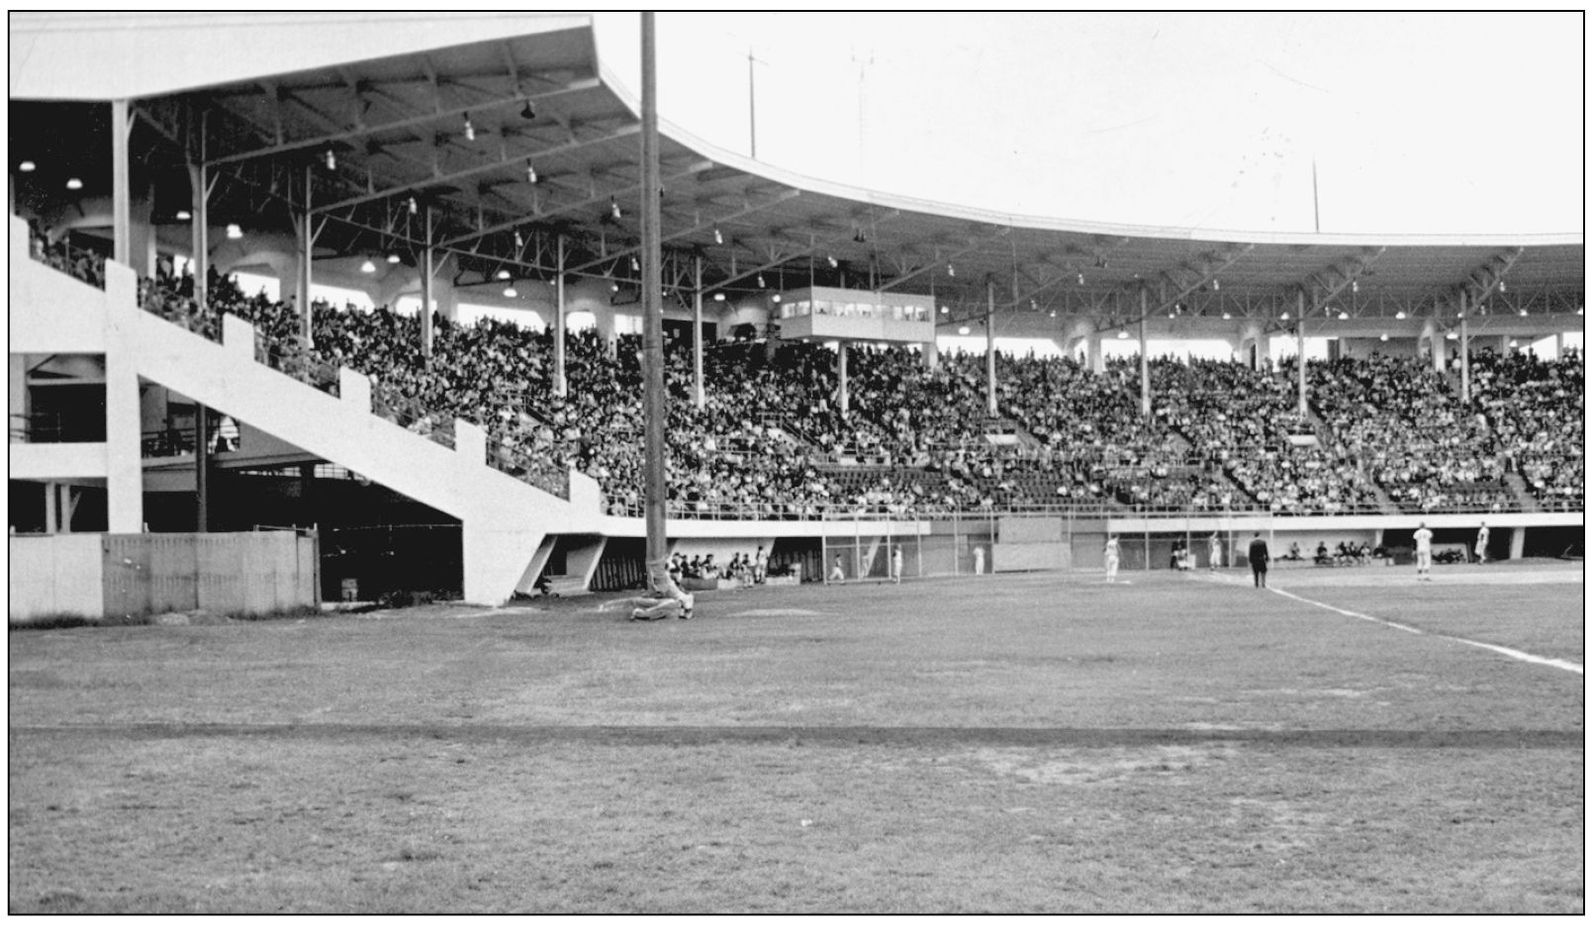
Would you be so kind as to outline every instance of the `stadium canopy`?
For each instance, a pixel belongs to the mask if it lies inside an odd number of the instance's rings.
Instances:
[[[182,35],[206,37],[187,69],[224,82],[168,86],[142,71],[160,51],[158,21],[122,15],[132,29],[73,30],[61,14],[13,15],[11,149],[14,200],[44,214],[82,196],[111,194],[110,117],[85,72],[112,74],[126,65],[133,186],[154,190],[151,219],[165,244],[187,243],[192,177],[206,177],[211,224],[290,232],[313,227],[315,257],[396,254],[412,266],[425,245],[455,253],[462,284],[510,270],[519,279],[548,279],[559,270],[636,284],[639,275],[640,106],[601,66],[590,16],[514,17],[512,34],[493,18],[464,20],[470,42],[430,48],[424,20],[362,19],[365,42],[339,44],[336,22],[312,55],[277,54],[284,47],[265,22],[252,38],[247,19],[222,18],[219,35],[190,30]],[[1359,319],[1489,313],[1556,316],[1583,310],[1583,240],[1567,236],[1385,236],[1210,233],[1009,215],[888,195],[808,178],[716,148],[666,123],[660,128],[666,289],[768,293],[813,285],[932,294],[949,325],[988,313],[1040,313],[1107,326],[1158,314],[1257,321],[1276,329],[1302,314]],[[61,181],[68,174],[83,177],[85,189],[70,194]],[[291,63],[293,70],[267,71],[273,61]],[[385,46],[368,38],[392,31]],[[16,173],[24,157],[36,170]]]

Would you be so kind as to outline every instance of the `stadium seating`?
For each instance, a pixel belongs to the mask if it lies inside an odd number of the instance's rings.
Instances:
[[[1574,352],[1554,362],[1479,352],[1474,361],[1472,406],[1464,406],[1446,378],[1421,361],[1378,356],[1309,364],[1311,415],[1298,416],[1293,372],[1256,371],[1232,362],[1151,360],[1152,415],[1140,416],[1137,361],[1114,361],[1099,375],[1068,359],[998,356],[998,417],[986,405],[984,357],[951,353],[930,369],[909,349],[856,347],[849,350],[850,410],[841,411],[833,350],[809,343],[726,342],[706,349],[704,405],[692,402],[691,344],[667,345],[670,515],[703,518],[813,518],[832,511],[1013,511],[1044,507],[1271,511],[1277,514],[1347,514],[1358,511],[1490,511],[1512,503],[1507,474],[1516,474],[1544,505],[1582,505],[1582,358]],[[467,327],[436,319],[432,358],[423,357],[419,320],[390,313],[313,304],[310,346],[291,305],[242,293],[230,278],[212,275],[204,313],[193,298],[193,281],[162,269],[157,279],[140,281],[142,308],[203,336],[218,339],[224,312],[245,318],[259,331],[258,357],[278,369],[332,391],[341,365],[371,377],[374,409],[398,423],[448,444],[456,416],[483,426],[499,466],[536,484],[574,467],[599,481],[610,515],[641,515],[643,428],[639,338],[623,335],[612,350],[591,331],[571,334],[566,342],[567,395],[553,391],[553,335],[487,319]],[[104,259],[34,237],[33,257],[88,282],[103,281]]]

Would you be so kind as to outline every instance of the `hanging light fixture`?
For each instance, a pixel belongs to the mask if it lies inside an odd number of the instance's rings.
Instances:
[[[386,260],[391,265],[396,265],[402,262],[401,255],[395,250],[388,252]]]
[[[525,245],[524,239],[521,232],[517,229],[514,233],[514,244],[517,249],[524,249]]]
[[[523,119],[531,120],[536,118],[536,113],[532,101],[527,99],[520,114]]]
[[[611,217],[616,220],[619,220],[622,216],[621,210],[613,195],[611,198],[610,211]]]
[[[762,289],[766,287],[765,279],[761,273],[757,277],[756,283],[758,287]]]
[[[1405,311],[1398,311],[1394,317],[1398,320],[1403,320],[1407,317]]]
[[[1212,282],[1212,291],[1217,293],[1220,289],[1220,284],[1219,280],[1215,277]]]
[[[71,177],[66,182],[66,188],[70,190],[79,190],[83,188],[83,183],[81,179],[77,177]]]
[[[1530,314],[1526,308],[1519,309],[1519,315],[1522,317],[1526,317]]]
[[[1121,329],[1118,333],[1117,337],[1120,339],[1127,339],[1129,336],[1127,330]]]
[[[1509,348],[1517,348],[1519,345],[1519,341],[1516,339],[1511,339],[1508,344]]]
[[[961,325],[958,329],[958,333],[961,335],[967,335],[971,332],[969,326],[965,325]]]
[[[1380,338],[1380,342],[1386,342],[1390,339],[1388,333],[1381,333]]]
[[[612,293],[619,293],[619,287],[618,282],[612,282],[610,288]]]
[[[724,292],[716,292],[713,297],[714,301],[719,302],[723,302],[726,300],[726,296]]]
[[[1458,340],[1458,332],[1452,331],[1447,333],[1446,338],[1448,340]]]
[[[192,219],[192,213],[186,209],[179,209],[176,214],[176,219],[180,221],[188,221]]]
[[[1498,292],[1502,293],[1506,292],[1506,285],[1504,279],[1498,281],[1497,288]]]
[[[716,245],[723,245],[724,242],[722,232],[717,226],[714,230],[714,237]]]
[[[633,255],[630,260],[630,265],[633,272],[640,272],[640,263],[637,257]]]
[[[507,298],[517,298],[518,293],[512,284],[503,290],[503,296]]]
[[[943,304],[940,308],[940,314],[946,315],[950,313],[950,308]]]
[[[1049,310],[1049,318],[1056,318],[1057,313],[1055,309],[1053,310]]]
[[[464,115],[464,120],[463,133],[467,141],[475,141],[476,135],[474,126],[467,111]]]
[[[408,197],[408,210],[411,215],[414,215],[418,213],[418,203],[415,197]]]
[[[512,275],[510,271],[506,268],[500,268],[496,274],[496,279],[501,280],[510,280]]]
[[[1359,283],[1357,280],[1353,280],[1351,284],[1351,289],[1354,294],[1359,292]]]
[[[782,298],[780,293],[775,293],[772,298],[773,302],[778,304],[781,302]]]
[[[226,228],[226,236],[230,239],[240,239],[244,236],[241,227],[235,223],[229,223]]]
[[[18,166],[18,170],[24,173],[36,171],[36,163],[30,160],[23,160]]]
[[[375,272],[376,268],[375,264],[370,259],[366,259],[362,264],[360,268],[360,272],[369,274]]]
[[[1345,320],[1349,319],[1349,315],[1346,311],[1342,310],[1337,316],[1338,320]]]
[[[827,259],[828,264],[833,270],[838,266],[838,262],[836,258],[832,255],[828,254]]]
[[[324,154],[324,161],[326,168],[330,171],[336,169],[337,164],[335,151],[329,147]]]
[[[1231,314],[1229,312],[1225,312],[1221,315],[1223,320],[1228,320],[1231,318]]]
[[[1288,312],[1284,312],[1280,315],[1281,320],[1289,320],[1291,314],[1287,311]]]
[[[1081,286],[1085,285],[1085,279],[1082,271],[1077,274],[1077,285]]]
[[[526,179],[529,184],[536,184],[539,178],[532,161],[528,160],[526,167]]]
[[[947,265],[948,276],[952,277],[956,276],[955,266],[950,262]]]

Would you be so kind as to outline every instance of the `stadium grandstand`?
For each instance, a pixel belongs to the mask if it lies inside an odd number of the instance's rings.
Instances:
[[[339,43],[337,24],[312,43],[244,42],[234,57],[151,54],[193,19],[13,13],[9,138],[9,505],[12,615],[156,609],[163,581],[185,571],[199,587],[306,588],[321,599],[427,594],[492,605],[535,592],[630,588],[643,578],[640,105],[599,61],[589,16],[467,17],[445,41],[418,22],[397,22],[378,40]],[[668,406],[668,533],[674,554],[719,562],[765,552],[771,573],[817,582],[838,562],[846,578],[887,576],[891,549],[908,549],[908,575],[1100,568],[1105,536],[1121,537],[1128,569],[1165,569],[1181,548],[1235,563],[1241,539],[1267,531],[1275,553],[1330,545],[1399,560],[1420,520],[1435,529],[1437,546],[1469,550],[1482,521],[1494,560],[1580,551],[1584,510],[1584,246],[1580,236],[1261,234],[1245,237],[1002,214],[921,201],[804,177],[714,146],[668,124],[661,127],[662,248]],[[214,28],[291,38],[282,15],[252,13]],[[1191,342],[1222,345],[1221,358],[1192,357]]]

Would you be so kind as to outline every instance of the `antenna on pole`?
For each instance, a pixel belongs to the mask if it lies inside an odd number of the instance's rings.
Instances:
[[[1313,156],[1312,163],[1312,181],[1313,197],[1314,219],[1314,227],[1315,233],[1320,232],[1319,207],[1318,175],[1316,163],[1316,155]]]
[[[754,66],[757,60],[754,55],[752,46],[750,44],[747,57],[748,61],[748,82],[750,149],[750,158],[756,160],[757,156],[756,147],[755,82],[755,75]]]

